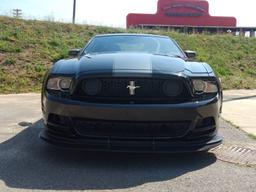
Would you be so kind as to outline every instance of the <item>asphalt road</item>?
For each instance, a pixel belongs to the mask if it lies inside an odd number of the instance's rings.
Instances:
[[[38,135],[43,126],[38,107],[40,104],[38,95],[26,96],[13,96],[0,97],[0,191],[64,191],[68,190],[75,191],[82,191],[86,190],[91,191],[167,191],[212,191],[216,192],[221,191],[243,191],[247,192],[256,191],[256,168],[243,166],[219,161],[213,153],[185,154],[181,155],[139,154],[99,153],[75,151],[64,150],[50,146],[39,139]],[[255,145],[256,141],[251,139],[241,131],[233,127],[229,124],[221,120],[220,124],[221,126],[220,132],[225,138],[225,144],[234,144],[245,145],[250,144]]]

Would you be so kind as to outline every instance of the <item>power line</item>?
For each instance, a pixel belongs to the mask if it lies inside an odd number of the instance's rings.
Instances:
[[[13,17],[17,18],[21,18],[22,14],[22,10],[20,9],[13,9]]]

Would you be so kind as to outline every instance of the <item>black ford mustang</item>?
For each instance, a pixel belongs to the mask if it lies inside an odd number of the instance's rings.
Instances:
[[[210,66],[206,63],[191,61],[196,53],[189,51],[183,52],[176,42],[168,37],[162,36],[138,34],[110,34],[94,36],[82,50],[74,49],[69,52],[74,58],[56,62],[48,72],[45,77],[42,90],[42,108],[44,119],[45,129],[40,133],[40,137],[48,142],[66,147],[89,150],[159,152],[186,152],[207,150],[220,144],[223,140],[217,133],[219,117],[222,105],[222,93],[219,81]]]

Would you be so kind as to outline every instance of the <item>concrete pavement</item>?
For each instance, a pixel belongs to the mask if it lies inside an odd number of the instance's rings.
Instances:
[[[226,90],[228,91],[224,91],[224,100],[222,117],[226,120],[231,122],[238,127],[249,134],[255,135],[256,137],[256,90]]]
[[[1,124],[0,135],[0,142],[5,140],[15,135],[20,132],[25,128],[27,127],[26,125],[32,124],[42,117],[41,116],[40,95],[40,94],[33,93],[30,93],[26,94],[18,94],[0,95],[0,120]]]

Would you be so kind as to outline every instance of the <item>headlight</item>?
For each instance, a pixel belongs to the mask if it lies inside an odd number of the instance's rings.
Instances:
[[[193,83],[194,91],[196,94],[209,93],[214,93],[218,92],[218,90],[217,83],[215,81],[199,79],[193,79],[192,81]]]
[[[56,90],[67,91],[70,87],[72,79],[69,77],[55,77],[48,79],[47,85],[47,89],[52,90]]]

